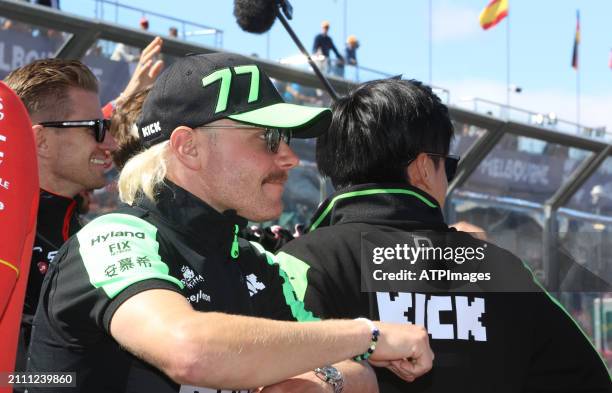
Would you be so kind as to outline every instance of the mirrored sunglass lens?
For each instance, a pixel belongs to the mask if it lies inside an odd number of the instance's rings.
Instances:
[[[277,129],[267,129],[266,132],[266,138],[268,150],[273,153],[276,153],[278,150],[280,142],[280,135]]]
[[[282,130],[281,135],[284,142],[288,145],[289,145],[291,140],[292,134],[291,130]]]

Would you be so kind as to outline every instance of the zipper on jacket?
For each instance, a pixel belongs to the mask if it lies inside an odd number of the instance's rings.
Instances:
[[[230,251],[231,256],[233,259],[237,259],[239,255],[239,248],[238,237],[239,227],[238,225],[234,225],[234,236],[231,248],[231,253]]]

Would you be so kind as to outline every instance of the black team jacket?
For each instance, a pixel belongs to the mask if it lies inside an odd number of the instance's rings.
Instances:
[[[607,368],[588,339],[559,303],[542,289],[522,262],[512,254],[492,244],[477,240],[465,233],[457,232],[445,224],[441,210],[433,198],[417,188],[395,184],[367,184],[352,187],[335,193],[319,207],[312,221],[309,233],[285,245],[277,256],[277,260],[290,277],[299,299],[304,301],[306,308],[322,318],[346,318],[367,317],[374,320],[423,324],[427,328],[435,358],[432,371],[411,383],[404,382],[386,369],[376,369],[381,392],[484,392],[611,392],[611,382]],[[360,266],[362,255],[362,234],[395,234],[416,231],[423,237],[433,237],[436,232],[453,233],[465,245],[486,247],[485,258],[479,266],[495,279],[467,284],[468,292],[446,291],[428,291],[415,280],[413,290],[410,282],[405,283],[405,290],[396,292],[366,292],[361,289],[363,279],[368,290],[368,276]],[[503,285],[514,285],[521,288],[521,292],[498,292]]]
[[[29,341],[32,322],[38,303],[41,287],[50,263],[60,248],[69,237],[77,232],[82,226],[78,218],[77,203],[75,199],[57,195],[41,189],[37,217],[36,237],[34,243],[25,298],[22,323],[23,334],[27,345]]]
[[[213,393],[219,390],[177,384],[161,372],[124,350],[110,335],[110,323],[114,313],[124,301],[141,292],[153,289],[166,289],[182,294],[196,311],[213,311],[283,320],[316,320],[296,298],[288,280],[262,248],[237,237],[239,230],[246,225],[246,220],[229,211],[220,213],[187,191],[166,180],[155,202],[140,197],[134,205],[95,219],[64,244],[50,266],[42,287],[40,303],[36,313],[29,354],[28,371],[43,373],[52,371],[76,373],[73,387],[42,386],[29,388],[29,392],[150,392]]]

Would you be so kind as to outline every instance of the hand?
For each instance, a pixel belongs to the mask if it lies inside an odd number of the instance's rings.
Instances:
[[[474,237],[483,241],[487,241],[487,235],[484,229],[480,227],[465,221],[460,221],[450,226],[458,231],[467,232]]]
[[[406,359],[396,360],[389,362],[386,368],[393,372],[398,377],[408,382],[413,382],[417,376],[414,372],[414,365],[412,360]]]
[[[318,378],[312,370],[308,372],[286,380],[281,382],[254,390],[253,393],[281,393],[285,392],[296,393],[333,393],[333,389],[331,385]]]
[[[154,57],[160,53],[164,41],[159,37],[155,37],[147,47],[143,49],[139,61],[129,82],[125,89],[116,102],[119,107],[121,100],[128,97],[153,85],[153,84],[163,69],[164,65],[163,60],[158,60],[154,61]]]
[[[379,367],[387,367],[401,378],[410,382],[429,371],[432,366],[434,355],[429,344],[429,337],[425,328],[421,326],[409,324],[398,324],[375,322],[381,333],[379,338],[376,349],[369,360],[372,365]]]

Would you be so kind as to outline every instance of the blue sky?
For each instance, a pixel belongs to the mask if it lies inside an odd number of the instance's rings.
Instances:
[[[506,102],[507,59],[506,54],[507,25],[510,21],[510,82],[523,88],[522,94],[511,94],[511,105],[542,113],[554,112],[562,119],[576,121],[576,71],[570,66],[576,21],[576,8],[581,10],[580,72],[581,104],[581,124],[596,127],[604,125],[612,132],[612,70],[608,66],[612,44],[609,23],[612,12],[612,0],[510,0],[510,17],[488,31],[483,31],[478,24],[478,16],[489,0],[431,0],[433,37],[432,46],[432,84],[451,90],[451,104],[466,106],[465,98],[478,97],[499,102]],[[320,23],[324,18],[331,22],[330,34],[338,47],[342,51],[345,34],[355,34],[359,40],[358,59],[362,66],[429,82],[429,0],[378,0],[293,0],[294,18],[291,24],[307,48],[311,48],[313,37],[320,31]],[[176,0],[172,1],[124,0],[124,4],[219,28],[224,31],[223,49],[246,54],[255,53],[276,60],[298,54],[298,50],[280,24],[276,22],[269,34],[255,35],[242,32],[233,18],[233,0]],[[94,16],[94,0],[62,0],[62,8],[67,11],[89,16]],[[118,23],[137,27],[141,13],[120,11]],[[149,16],[152,32],[166,33],[168,22]],[[105,12],[106,19],[114,20],[115,13],[108,7]]]

